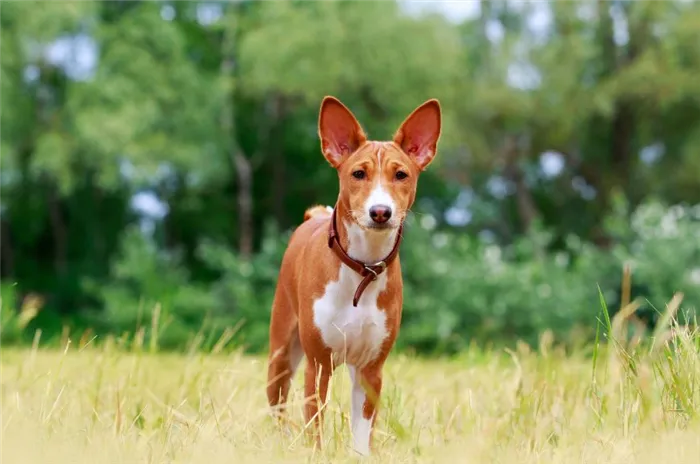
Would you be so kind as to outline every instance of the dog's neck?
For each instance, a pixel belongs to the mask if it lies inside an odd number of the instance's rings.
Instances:
[[[338,201],[337,208],[337,229],[338,237],[342,246],[351,258],[362,262],[366,264],[372,264],[384,259],[390,254],[397,240],[398,229],[392,229],[380,230],[363,228],[358,224],[354,220],[342,203]]]

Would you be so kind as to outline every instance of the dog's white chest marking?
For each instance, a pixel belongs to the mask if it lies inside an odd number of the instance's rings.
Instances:
[[[340,272],[339,280],[329,283],[323,296],[314,302],[314,323],[319,329],[324,343],[332,349],[334,362],[336,365],[346,362],[355,366],[362,367],[374,360],[380,352],[382,344],[387,335],[386,322],[386,314],[376,306],[378,294],[386,285],[386,275],[382,275],[366,289],[356,307],[352,307],[352,299],[360,280],[353,271],[343,266]]]
[[[386,313],[378,307],[378,296],[386,288],[388,270],[383,273],[367,287],[360,299],[356,308],[352,306],[353,297],[362,277],[346,266],[341,264],[338,280],[329,282],[322,297],[316,300],[313,305],[314,321],[320,332],[324,343],[333,351],[333,360],[336,365],[346,363],[361,368],[376,359],[388,334],[386,326]],[[348,250],[350,255],[359,259],[369,253],[368,245],[363,239],[363,232],[357,225],[346,225],[350,243]],[[392,237],[386,237],[390,247]]]

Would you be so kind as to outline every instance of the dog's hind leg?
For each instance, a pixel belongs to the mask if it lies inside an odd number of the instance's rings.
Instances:
[[[303,352],[299,338],[298,319],[292,311],[278,311],[282,308],[274,308],[272,316],[270,330],[270,349],[268,363],[267,395],[269,404],[275,413],[283,415],[290,388],[292,378],[303,356]]]

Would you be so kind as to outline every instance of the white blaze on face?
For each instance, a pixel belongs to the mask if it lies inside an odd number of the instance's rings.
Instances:
[[[365,203],[365,211],[367,215],[368,222],[371,221],[371,217],[369,216],[370,208],[376,205],[383,205],[387,206],[391,209],[392,213],[395,212],[395,203],[388,191],[384,189],[382,181],[381,148],[377,151],[378,167],[375,183],[373,188]]]

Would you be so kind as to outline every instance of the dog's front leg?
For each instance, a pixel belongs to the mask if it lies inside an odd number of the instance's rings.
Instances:
[[[355,451],[365,456],[369,455],[373,432],[382,386],[382,378],[381,365],[370,366],[358,371],[355,367],[349,366],[350,373],[352,384],[352,427],[353,443]]]

